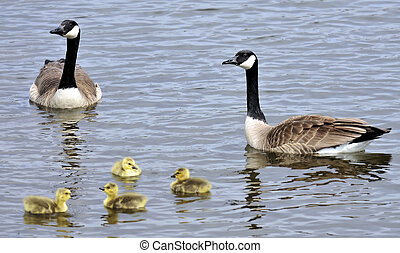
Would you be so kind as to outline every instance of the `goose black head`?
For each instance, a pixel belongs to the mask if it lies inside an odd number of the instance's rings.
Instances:
[[[251,51],[249,50],[242,50],[238,52],[237,52],[235,56],[230,59],[223,62],[221,63],[224,64],[232,64],[243,68],[246,70],[248,70],[252,68],[257,59],[256,55]]]
[[[80,32],[80,30],[79,26],[75,21],[71,20],[64,20],[60,25],[59,27],[50,31],[51,34],[57,34],[61,36],[65,37],[68,39],[73,39],[77,38]]]

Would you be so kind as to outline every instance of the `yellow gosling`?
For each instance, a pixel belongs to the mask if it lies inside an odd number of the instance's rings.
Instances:
[[[139,176],[142,172],[142,170],[140,168],[131,157],[125,157],[124,159],[116,162],[113,166],[111,170],[111,173],[121,177],[126,177]]]
[[[61,188],[57,190],[55,200],[46,197],[38,196],[28,196],[23,199],[24,207],[25,211],[29,213],[36,214],[49,214],[62,212],[66,212],[68,209],[66,202],[71,196],[71,191],[65,188]]]
[[[103,201],[104,205],[106,208],[115,209],[123,209],[128,210],[144,208],[148,200],[148,199],[145,195],[137,193],[132,192],[126,193],[124,193],[117,197],[118,193],[118,188],[117,184],[113,183],[108,183],[103,187],[105,188],[98,188],[103,191],[107,194],[107,198]]]
[[[171,183],[171,190],[176,193],[185,193],[192,194],[205,193],[209,192],[212,186],[210,182],[207,180],[203,178],[190,178],[190,174],[188,169],[186,168],[180,168],[175,171],[175,173],[170,177],[178,179],[177,180]]]

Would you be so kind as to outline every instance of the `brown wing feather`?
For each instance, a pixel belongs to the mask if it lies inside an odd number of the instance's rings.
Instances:
[[[89,76],[86,71],[83,70],[80,65],[77,64],[75,68],[75,76],[76,84],[78,88],[81,92],[83,94],[89,99],[92,101],[95,101],[96,97],[95,98],[96,90],[96,86],[92,79]]]
[[[56,91],[62,76],[64,65],[64,61],[65,60],[61,59],[57,61],[52,61],[46,60],[45,65],[41,69],[39,74],[35,81],[35,83],[38,89],[39,96],[49,97],[50,98]],[[75,76],[76,84],[81,93],[86,96],[89,100],[94,101],[96,100],[95,93],[96,95],[96,85],[86,72],[82,68],[79,64],[76,64],[75,69]]]
[[[39,74],[35,80],[35,82],[34,82],[37,87],[38,92],[40,97],[41,96],[45,94],[53,96],[52,95],[56,92],[58,86],[61,79],[64,64],[59,62],[60,61],[54,61],[56,62],[46,60],[45,64],[41,69]]]
[[[301,153],[301,149],[310,149],[315,151],[329,147],[333,147],[347,143],[359,137],[367,131],[368,126],[366,122],[361,120],[349,118],[344,118],[336,119],[328,116],[312,115],[308,115],[306,116],[298,116],[287,119],[272,129],[267,138],[271,149],[289,149],[295,149]]]

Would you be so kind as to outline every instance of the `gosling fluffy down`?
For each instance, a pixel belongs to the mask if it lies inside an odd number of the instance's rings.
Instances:
[[[142,172],[142,170],[140,168],[131,157],[125,157],[124,159],[116,162],[113,166],[111,170],[111,173],[121,177],[126,177],[139,176]]]
[[[137,193],[131,192],[122,194],[118,197],[118,188],[117,184],[113,183],[107,183],[103,188],[98,188],[103,191],[107,194],[107,198],[103,201],[105,208],[116,209],[131,210],[144,208],[148,200],[147,196]]]
[[[175,173],[170,177],[178,179],[177,180],[171,183],[171,190],[176,193],[183,193],[192,194],[205,193],[209,192],[212,186],[210,182],[207,180],[203,178],[195,178],[197,177],[190,178],[190,173],[188,169],[186,168],[180,168],[175,171]]]
[[[55,200],[46,197],[38,196],[28,196],[23,199],[24,207],[25,211],[29,213],[36,214],[49,214],[62,212],[66,212],[68,209],[66,202],[71,196],[71,191],[65,188],[61,188],[57,190]]]

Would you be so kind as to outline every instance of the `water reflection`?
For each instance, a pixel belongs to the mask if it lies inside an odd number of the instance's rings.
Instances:
[[[85,109],[80,108],[67,110],[56,109],[39,107],[39,113],[44,121],[39,124],[43,126],[41,130],[45,132],[51,131],[51,135],[55,135],[55,139],[61,140],[59,145],[61,149],[57,156],[58,157],[57,162],[61,163],[62,174],[67,171],[71,172],[65,176],[67,185],[72,185],[76,184],[76,181],[80,181],[80,179],[82,172],[80,169],[81,159],[82,154],[91,151],[87,150],[82,151],[82,148],[86,142],[84,138],[79,133],[79,128],[78,123],[82,120],[92,121],[97,115],[93,107]]]
[[[139,209],[135,210],[116,210],[108,208],[105,207],[108,213],[107,215],[103,215],[102,214],[101,219],[107,223],[103,223],[102,226],[113,225],[120,223],[132,223],[139,222],[147,220],[143,218],[138,218],[141,217],[140,213],[146,212],[146,209],[144,208]],[[120,213],[129,214],[130,219],[131,218],[133,217],[135,219],[124,220],[120,220],[119,215]]]
[[[175,204],[177,205],[181,205],[191,203],[198,201],[210,199],[211,193],[209,192],[205,193],[191,194],[182,194],[176,195]]]
[[[240,205],[239,209],[249,209],[251,214],[246,227],[249,229],[261,229],[262,227],[257,220],[263,217],[267,212],[273,210],[268,208],[263,203],[266,201],[260,196],[264,193],[287,191],[309,188],[312,185],[324,185],[336,180],[356,179],[370,182],[374,181],[383,180],[383,176],[390,164],[391,158],[391,154],[380,154],[358,153],[327,157],[308,155],[298,155],[269,153],[265,153],[247,146],[245,155],[247,163],[245,168],[238,173],[245,175],[244,177],[246,184],[245,188],[246,196],[244,201],[235,201],[230,204],[235,205]],[[266,186],[266,182],[262,182],[259,177],[261,170],[267,167],[283,167],[290,168],[294,170],[305,170],[300,176],[284,176],[284,181],[270,186],[271,190],[261,190]],[[279,199],[291,199],[291,196],[280,196]],[[318,195],[319,193],[311,191],[310,195]],[[315,183],[315,181],[327,180],[321,183]],[[300,181],[300,184],[293,184]],[[279,210],[275,208],[273,211]],[[273,199],[277,197],[270,197]]]
[[[341,179],[352,178],[373,181],[382,180],[382,174],[384,174],[386,169],[390,166],[391,154],[378,154],[359,152],[360,153],[345,154],[333,156],[298,155],[290,154],[264,153],[247,146],[245,155],[247,161],[246,170],[253,170],[271,166],[278,167],[285,167],[295,169],[300,169],[307,170],[311,168],[321,168],[320,170],[304,173],[305,177],[292,179],[298,181],[313,181],[334,178]]]
[[[57,227],[73,227],[74,225],[67,219],[71,217],[72,216],[67,213],[44,214],[35,214],[25,213],[24,216],[24,223],[26,224],[30,224],[46,226]]]
[[[122,177],[115,175],[110,172],[110,173],[115,180],[123,183],[123,185],[122,185],[126,190],[131,191],[136,187],[137,183],[138,179],[139,181],[139,176],[127,177]]]

